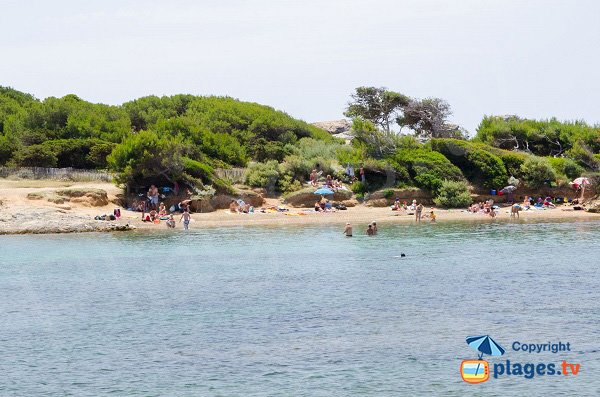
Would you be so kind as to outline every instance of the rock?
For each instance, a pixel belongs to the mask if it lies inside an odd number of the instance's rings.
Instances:
[[[214,209],[228,209],[230,204],[232,200],[240,199],[254,207],[260,207],[264,202],[263,196],[256,192],[252,190],[243,190],[239,189],[232,195],[227,194],[223,194],[215,195],[207,204]]]
[[[315,189],[314,187],[310,187],[289,194],[285,196],[285,202],[289,205],[293,207],[300,207],[309,208],[313,207],[316,201],[320,199],[320,196],[314,194]],[[339,190],[332,196],[325,197],[334,202],[343,202],[351,199],[353,195],[352,191],[346,190]]]
[[[388,206],[388,200],[384,198],[380,198],[382,199],[371,199],[366,202],[365,205],[369,207],[384,207]]]
[[[44,194],[43,193],[33,192],[26,195],[27,199],[32,200],[40,200],[44,198]]]
[[[351,199],[349,200],[345,200],[340,203],[347,207],[356,207],[354,206],[358,205],[358,201],[355,199]]]
[[[433,199],[430,193],[425,190],[417,188],[411,188],[393,189],[384,189],[374,192],[368,196],[368,200],[364,203],[368,206],[373,207],[384,207],[394,204],[395,198],[399,198],[401,202],[411,203],[414,198],[419,202],[425,205],[429,205],[433,204]]]
[[[344,119],[338,120],[326,121],[311,123],[313,125],[326,131],[332,134],[337,134],[348,133],[351,129],[352,125],[349,121]]]
[[[57,190],[56,193],[60,196],[69,198],[71,202],[80,203],[84,205],[91,206],[105,206],[109,204],[107,193],[104,189],[95,189],[89,188],[87,189],[67,189]]]

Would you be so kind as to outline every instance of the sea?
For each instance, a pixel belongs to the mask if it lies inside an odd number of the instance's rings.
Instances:
[[[0,236],[0,396],[465,396],[508,396],[600,395],[600,221],[488,221],[480,222],[447,222],[415,224],[380,224],[377,236],[364,236],[365,225],[354,225],[355,237],[344,237],[343,224],[278,227],[200,228],[194,223],[191,230],[127,233]],[[480,359],[488,364],[487,380],[473,385],[462,380],[462,361]],[[466,343],[469,336],[488,336],[505,351],[502,356],[489,355]],[[548,364],[568,374],[547,374]],[[532,345],[548,346],[539,351],[522,351]]]

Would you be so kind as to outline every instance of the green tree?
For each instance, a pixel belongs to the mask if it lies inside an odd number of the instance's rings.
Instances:
[[[438,98],[428,98],[421,100],[411,100],[403,109],[403,116],[397,119],[397,123],[402,127],[407,127],[413,130],[416,136],[427,139],[436,138],[454,138],[465,139],[464,132],[457,126],[448,123],[448,117],[452,114],[450,106],[446,101]]]
[[[108,164],[110,169],[116,172],[117,182],[129,184],[142,183],[149,181],[156,183],[162,181],[171,183],[183,177],[184,167],[183,157],[186,147],[179,139],[168,136],[160,136],[154,132],[148,131],[142,131],[128,137],[121,143],[117,145],[108,157]]]
[[[351,96],[353,100],[349,103],[344,115],[351,118],[361,118],[368,121],[381,128],[388,133],[405,106],[409,103],[409,98],[401,93],[390,91],[383,87],[363,87],[356,88],[355,93]]]

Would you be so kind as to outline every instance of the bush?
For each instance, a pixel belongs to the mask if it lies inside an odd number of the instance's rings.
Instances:
[[[463,208],[469,206],[472,202],[467,183],[463,181],[454,181],[444,180],[438,191],[438,195],[434,199],[434,203],[438,206],[448,208]]]
[[[552,167],[556,172],[557,174],[562,175],[571,180],[576,178],[582,175],[586,170],[578,164],[573,160],[565,158],[557,158],[549,157],[548,160]]]
[[[289,193],[303,189],[301,182],[296,179],[294,179],[292,175],[288,174],[284,174],[279,178],[278,183],[278,188],[280,192],[285,193]]]
[[[364,197],[364,194],[368,192],[368,187],[367,183],[363,183],[359,181],[354,181],[350,187],[351,191],[356,194],[362,194]]]
[[[435,193],[441,187],[442,183],[445,179],[452,180],[464,180],[462,172],[454,165],[441,153],[422,149],[413,150],[405,149],[399,151],[389,159],[391,163],[397,171],[407,170],[410,176],[417,186],[427,189]]]
[[[16,166],[33,167],[45,167],[52,168],[57,166],[58,160],[56,155],[52,149],[46,146],[39,144],[40,145],[35,145],[24,147],[17,152],[14,157],[14,162]]]
[[[246,172],[246,183],[250,186],[257,187],[261,187],[269,189],[273,189],[278,181],[280,175],[278,161],[272,160],[265,163],[254,163],[249,166]]]
[[[549,161],[544,158],[532,156],[524,162],[521,168],[521,172],[526,185],[532,188],[539,188],[548,182],[554,181],[556,178],[556,174]]]
[[[390,189],[385,189],[382,193],[384,198],[388,199],[392,199],[390,198],[394,197],[394,190]]]
[[[504,150],[496,149],[498,150],[493,152],[500,158],[504,165],[508,174],[515,177],[521,177],[521,166],[530,155],[525,153],[508,151],[509,150]]]
[[[508,176],[503,161],[497,156],[491,152],[487,146],[477,143],[453,139],[433,139],[431,142],[431,148],[436,151],[441,153],[460,169],[468,179],[474,182],[479,183],[486,187],[491,188],[502,186],[506,183]]]

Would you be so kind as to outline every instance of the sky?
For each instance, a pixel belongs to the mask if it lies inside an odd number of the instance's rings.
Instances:
[[[91,102],[119,104],[141,96],[186,93],[198,95],[224,95],[268,105],[310,122],[340,119],[354,89],[363,85],[383,87],[417,98],[438,97],[447,100],[453,108],[452,121],[474,133],[483,115],[517,114],[523,117],[600,122],[600,2],[595,0],[303,0],[177,0],[173,1],[131,0],[74,1],[2,0],[0,19],[0,84],[28,92],[41,99],[73,93]]]

